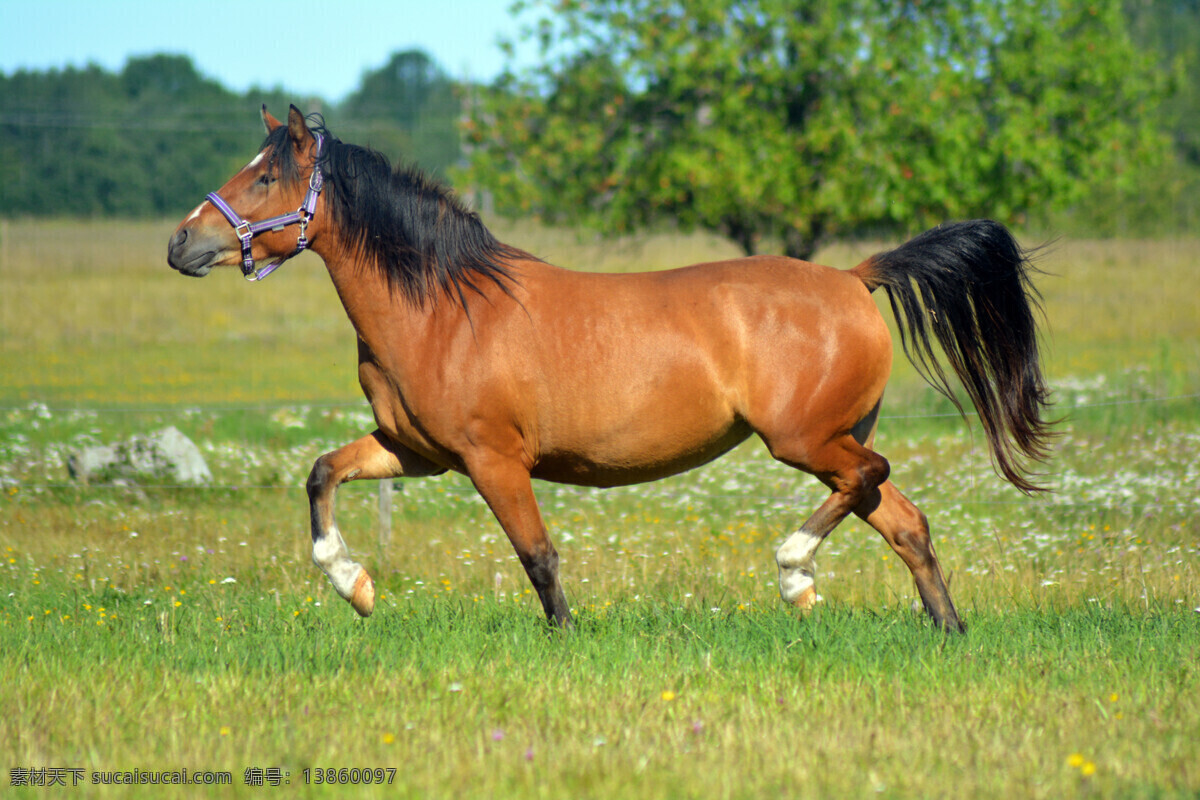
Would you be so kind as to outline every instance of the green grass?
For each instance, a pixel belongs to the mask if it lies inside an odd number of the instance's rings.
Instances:
[[[806,618],[779,605],[773,549],[823,498],[821,487],[749,443],[715,464],[653,485],[605,491],[537,485],[579,628],[573,637],[551,633],[503,534],[464,478],[452,475],[406,483],[396,499],[391,540],[378,542],[376,486],[351,483],[339,493],[339,527],[378,582],[377,613],[359,621],[311,562],[303,481],[314,458],[372,427],[354,382],[353,334],[317,261],[291,263],[261,286],[225,274],[189,282],[161,265],[169,225],[7,222],[0,225],[0,588],[0,754],[6,767],[112,770],[229,770],[234,789],[77,788],[78,796],[344,796],[345,789],[302,785],[304,768],[395,768],[392,786],[361,789],[376,797],[761,797],[765,796],[1194,797],[1200,790],[1200,678],[1200,583],[1195,464],[1200,462],[1200,308],[1188,285],[1195,242],[1064,242],[1047,261],[1048,372],[1066,418],[1048,477],[1059,491],[1045,499],[1025,499],[991,472],[982,435],[962,422],[899,361],[878,440],[898,483],[925,511],[969,634],[946,638],[913,609],[912,579],[877,536],[857,520],[841,525],[818,555],[818,589],[826,600]],[[215,476],[213,488],[78,486],[65,476],[69,451],[173,424],[197,441]],[[562,232],[501,228],[501,236],[560,263],[585,267],[664,266],[733,255],[726,244],[703,237],[650,237],[603,247]],[[286,769],[289,789],[244,786],[246,767]],[[884,244],[835,247],[818,259],[847,267]],[[6,794],[44,797],[47,789],[13,789],[4,775]]]
[[[306,768],[394,766],[399,776],[385,796],[757,797],[777,793],[848,796],[873,790],[887,796],[1188,796],[1200,781],[1194,750],[1200,719],[1195,665],[1200,643],[1198,615],[1172,608],[1113,605],[974,613],[969,636],[945,638],[911,616],[832,604],[801,621],[779,608],[715,613],[698,603],[628,602],[580,616],[576,636],[554,635],[535,622],[532,604],[431,597],[387,604],[367,623],[292,595],[277,602],[252,587],[223,585],[173,608],[175,592],[79,597],[76,624],[45,615],[0,630],[12,677],[0,691],[8,715],[2,726],[11,762],[109,769],[228,769],[240,784],[246,767],[280,767],[298,785]]]

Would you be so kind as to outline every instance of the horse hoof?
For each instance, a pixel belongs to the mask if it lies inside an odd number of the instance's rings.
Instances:
[[[793,607],[803,612],[811,611],[816,605],[821,598],[816,592],[815,587],[811,586],[803,591],[792,603]]]
[[[373,611],[375,600],[374,583],[364,568],[360,573],[356,581],[350,598],[350,602],[355,611],[362,617],[369,617]]]

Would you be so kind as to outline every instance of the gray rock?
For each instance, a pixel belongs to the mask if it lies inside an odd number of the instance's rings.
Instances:
[[[89,447],[70,453],[67,462],[68,472],[73,479],[88,482],[96,479],[119,462],[118,446],[114,445]]]
[[[172,426],[146,436],[136,436],[117,444],[85,448],[70,455],[68,459],[68,470],[72,478],[85,482],[99,481],[148,480],[181,485],[203,485],[212,482],[212,475],[197,446],[176,428]]]

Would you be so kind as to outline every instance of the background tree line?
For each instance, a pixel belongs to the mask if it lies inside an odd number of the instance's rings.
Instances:
[[[458,88],[425,53],[408,51],[395,54],[386,65],[366,74],[357,90],[334,107],[318,97],[302,97],[255,87],[240,95],[201,75],[188,57],[164,54],[130,59],[118,74],[94,66],[0,76],[0,215],[93,215],[138,216],[174,215],[190,208],[242,166],[264,137],[256,113],[264,102],[278,114],[293,102],[308,112],[325,112],[336,135],[348,141],[369,143],[396,158],[414,161],[439,174],[462,158],[457,127],[461,112]]]
[[[766,248],[806,256],[829,237],[913,230],[951,217],[980,216],[1088,233],[1171,232],[1197,228],[1200,162],[1200,0],[1108,0],[1029,3],[1022,0],[820,0],[798,3],[781,0],[610,0],[587,3],[564,0],[517,9],[542,57],[536,67],[506,73],[489,86],[458,85],[423,51],[401,52],[363,78],[356,92],[336,103],[256,88],[239,95],[206,78],[183,56],[132,58],[118,74],[94,66],[0,76],[0,215],[172,215],[185,211],[237,169],[262,138],[252,116],[260,104],[325,112],[336,135],[418,164],[478,195],[498,212],[615,233],[658,226],[719,230],[750,252]]]

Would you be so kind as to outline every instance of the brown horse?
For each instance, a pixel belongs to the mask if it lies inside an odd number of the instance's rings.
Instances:
[[[1051,434],[1043,417],[1048,395],[1039,369],[1029,260],[1007,230],[997,222],[975,221],[942,226],[846,271],[780,257],[752,257],[647,274],[605,275],[562,270],[498,241],[447,190],[365,148],[340,142],[292,106],[285,125],[262,110],[268,134],[259,155],[184,220],[169,241],[169,264],[186,275],[203,276],[215,266],[241,264],[248,277],[259,278],[256,260],[288,257],[308,246],[322,257],[358,338],[359,379],[379,427],[369,435],[317,459],[308,480],[314,560],[360,615],[370,615],[375,602],[372,579],[351,557],[333,519],[335,489],[344,481],[435,475],[451,469],[469,477],[507,534],[552,623],[569,628],[572,619],[558,576],[558,559],[535,501],[530,478],[603,487],[655,480],[704,464],[757,433],[776,459],[818,477],[832,493],[776,553],[783,600],[804,609],[815,601],[813,557],[824,538],[852,511],[873,526],[910,568],[927,613],[944,629],[963,630],[933,549],[925,516],[888,480],[889,462],[871,448],[892,358],[890,332],[869,295],[880,286],[889,294],[907,352],[936,387],[951,392],[931,348],[931,330],[979,412],[998,470],[1022,491],[1034,491],[1025,464],[1045,457]]]

